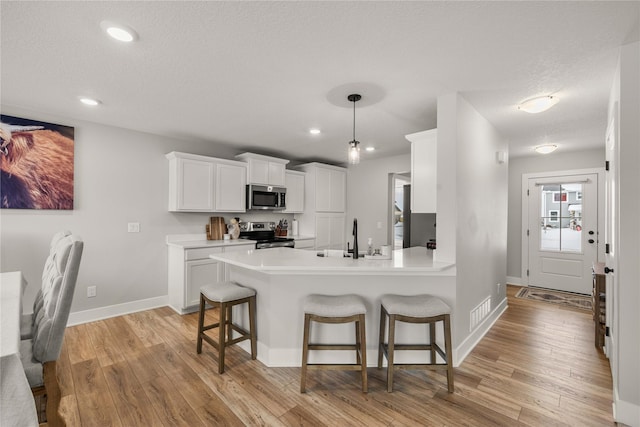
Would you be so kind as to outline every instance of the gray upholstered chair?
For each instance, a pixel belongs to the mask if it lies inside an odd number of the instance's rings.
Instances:
[[[69,232],[64,232],[52,241],[52,247],[43,272],[41,289],[38,293],[32,318],[31,338],[21,341],[20,348],[21,360],[34,397],[46,395],[46,413],[48,425],[53,426],[65,425],[58,412],[61,395],[56,372],[56,362],[60,354],[77,278],[84,243],[80,239]]]
[[[46,263],[43,270],[41,287],[38,291],[33,304],[33,310],[32,314],[23,314],[21,320],[20,326],[21,340],[32,338],[32,331],[37,313],[41,309],[43,301],[42,292],[42,286],[44,283],[44,277],[47,271],[47,266]],[[52,238],[49,249],[49,258],[54,251],[59,240],[72,233],[68,231],[59,231]]]

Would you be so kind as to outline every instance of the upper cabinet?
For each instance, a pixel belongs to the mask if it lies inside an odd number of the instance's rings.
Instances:
[[[282,212],[286,213],[301,213],[304,211],[305,177],[305,172],[291,171],[287,170],[285,173],[286,203],[287,208]]]
[[[406,135],[406,139],[411,142],[411,209],[413,213],[436,213],[437,187],[437,129],[429,130]]]
[[[247,182],[250,184],[256,184],[276,186],[286,186],[285,170],[288,160],[251,153],[243,153],[235,157],[247,163]]]
[[[242,162],[228,160],[177,152],[172,152],[165,155],[169,161],[169,211],[194,212],[245,212],[246,165]]]
[[[307,173],[307,181],[305,184],[305,200],[309,202],[305,208],[318,212],[346,212],[346,168],[316,163],[301,164],[299,168]]]

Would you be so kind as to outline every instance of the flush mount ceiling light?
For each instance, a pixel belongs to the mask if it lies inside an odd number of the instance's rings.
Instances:
[[[542,96],[527,100],[518,105],[518,110],[524,111],[530,113],[539,113],[547,110],[553,106],[559,101],[558,97],[554,96]]]
[[[365,150],[369,152],[375,151],[375,147],[371,146],[367,146]]]
[[[82,97],[80,97],[78,98],[81,103],[88,106],[97,106],[101,104],[101,101],[93,98],[80,96]]]
[[[547,154],[551,153],[556,150],[559,146],[552,144],[544,144],[546,145],[541,145],[534,148],[535,151],[540,154]]]
[[[317,135],[321,133],[320,129],[314,128],[313,128],[309,130],[309,133],[313,135]]]
[[[115,39],[122,42],[132,42],[138,39],[138,35],[135,30],[125,25],[116,23],[111,21],[102,21],[100,24],[101,28],[110,36]]]
[[[360,150],[359,146],[360,142],[355,139],[355,106],[356,102],[363,98],[358,94],[351,94],[346,98],[353,103],[353,140],[349,142],[348,157],[349,163],[355,165],[360,162]]]

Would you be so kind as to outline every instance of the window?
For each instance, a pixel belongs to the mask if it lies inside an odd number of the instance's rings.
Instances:
[[[548,221],[551,222],[557,223],[559,220],[559,211],[557,210],[549,210],[548,215]]]

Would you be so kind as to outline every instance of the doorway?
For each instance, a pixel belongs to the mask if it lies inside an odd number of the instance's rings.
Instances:
[[[590,295],[592,287],[591,266],[598,258],[598,199],[599,173],[596,169],[591,171],[561,172],[546,174],[529,174],[523,177],[523,268],[527,272],[522,276],[527,278],[529,286],[533,286]]]
[[[394,249],[403,249],[404,230],[404,222],[405,216],[411,213],[404,210],[404,200],[405,196],[404,187],[410,184],[411,178],[409,173],[391,173],[389,182],[390,184],[389,199],[389,216],[388,233]]]

